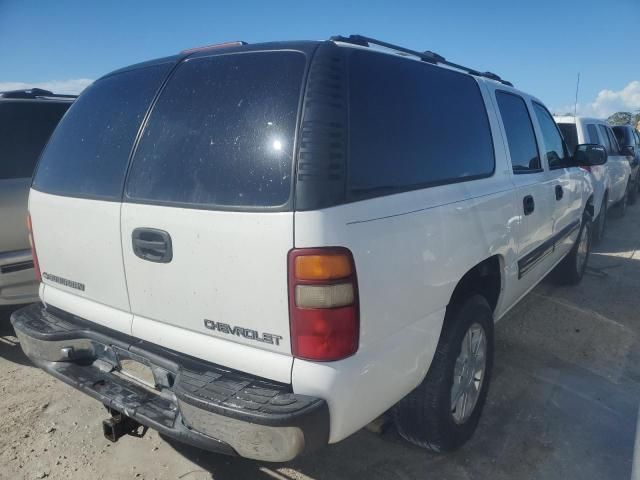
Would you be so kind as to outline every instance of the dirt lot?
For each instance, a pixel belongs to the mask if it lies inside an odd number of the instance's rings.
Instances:
[[[0,411],[4,415],[0,428],[0,478],[47,478],[54,479],[121,478],[238,479],[242,478],[307,479],[518,479],[629,479],[631,468],[638,403],[640,399],[640,319],[638,314],[640,282],[640,206],[634,206],[622,220],[611,220],[607,238],[591,257],[588,274],[578,288],[559,288],[545,281],[498,324],[495,374],[487,406],[475,438],[459,452],[444,456],[430,454],[401,441],[392,429],[381,436],[364,430],[345,441],[285,465],[274,465],[215,455],[165,441],[152,431],[143,440],[127,436],[114,445],[102,438],[101,421],[106,415],[102,406],[33,367],[21,351],[9,323],[7,310],[0,313]]]

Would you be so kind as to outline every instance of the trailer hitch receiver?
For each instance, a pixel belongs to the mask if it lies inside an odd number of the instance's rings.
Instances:
[[[129,435],[141,438],[146,434],[148,427],[142,425],[133,419],[121,413],[109,408],[106,409],[112,414],[110,418],[103,420],[102,424],[104,437],[112,442],[117,442],[123,435]]]

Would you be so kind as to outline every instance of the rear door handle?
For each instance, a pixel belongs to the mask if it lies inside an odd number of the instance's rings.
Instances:
[[[525,215],[529,215],[533,212],[535,208],[535,204],[533,196],[529,195],[528,195],[523,198],[523,205],[524,213]]]
[[[558,185],[556,185],[555,188],[555,194],[556,200],[561,200],[563,197],[563,190],[562,186]]]
[[[171,238],[168,232],[162,230],[151,228],[136,228],[132,233],[132,245],[135,255],[142,259],[153,262],[160,263],[169,263],[172,259],[172,243]]]

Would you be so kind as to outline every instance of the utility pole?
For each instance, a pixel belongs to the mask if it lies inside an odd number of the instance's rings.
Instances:
[[[574,118],[577,114],[577,108],[578,96],[580,81],[580,73],[578,73],[577,78],[576,90],[575,94],[574,111]]]

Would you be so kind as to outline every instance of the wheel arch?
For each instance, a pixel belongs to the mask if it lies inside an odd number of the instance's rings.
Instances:
[[[499,303],[500,296],[503,290],[504,278],[504,258],[500,255],[493,255],[480,262],[471,268],[461,277],[453,291],[447,309],[461,303],[472,294],[480,294],[485,297],[491,308],[494,313]]]

